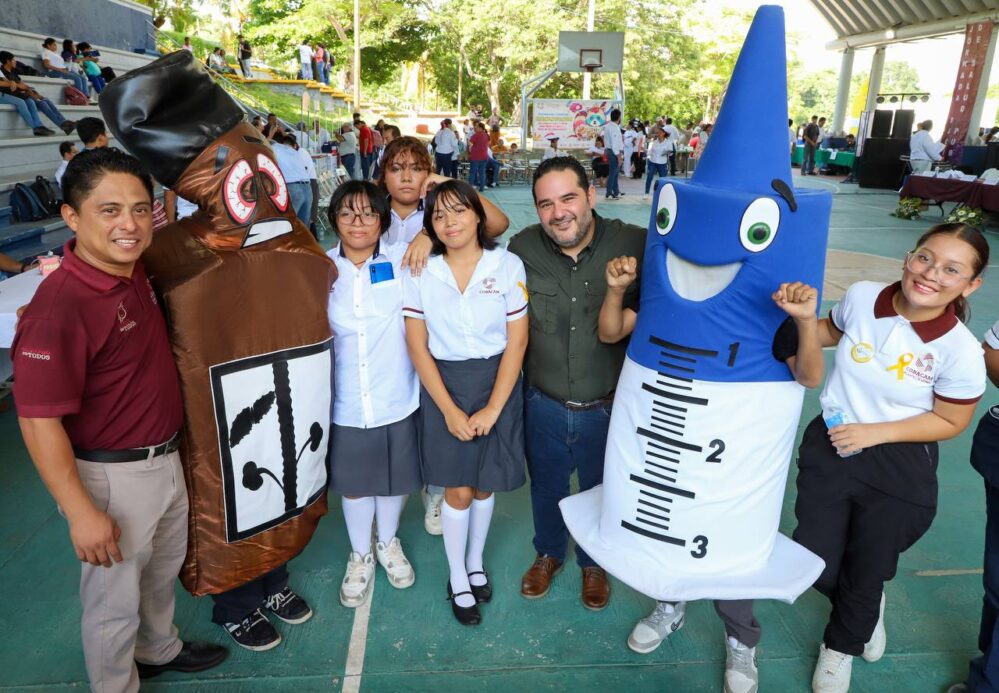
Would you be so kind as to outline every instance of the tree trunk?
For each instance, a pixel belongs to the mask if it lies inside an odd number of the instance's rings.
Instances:
[[[490,104],[491,113],[501,114],[500,103],[500,98],[499,94],[500,88],[500,78],[497,74],[489,79],[489,86],[488,93]]]

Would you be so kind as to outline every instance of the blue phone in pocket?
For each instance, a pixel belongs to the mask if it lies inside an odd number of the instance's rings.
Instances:
[[[389,262],[380,262],[378,263],[374,263],[369,266],[370,275],[372,284],[376,284],[382,282],[394,279],[394,273],[392,264]]]

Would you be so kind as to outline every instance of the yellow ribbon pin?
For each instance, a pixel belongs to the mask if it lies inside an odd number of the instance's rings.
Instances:
[[[518,281],[517,284],[521,289],[523,292],[525,300],[529,302],[529,294],[528,290],[526,286],[523,282]]]
[[[900,356],[896,364],[888,367],[885,369],[890,371],[894,370],[897,374],[897,378],[899,381],[903,380],[905,368],[913,361],[913,353],[907,353]]]

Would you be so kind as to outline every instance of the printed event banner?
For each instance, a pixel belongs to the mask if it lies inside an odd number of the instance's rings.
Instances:
[[[994,26],[991,21],[968,24],[966,28],[966,36],[954,92],[943,138],[946,149],[946,158],[950,161],[960,161],[970,124],[971,112],[975,101],[992,31]]]
[[[610,118],[610,112],[615,108],[622,109],[622,102],[618,100],[604,100],[534,99],[533,104],[533,117],[531,127],[531,135],[537,148],[545,148],[549,136],[559,137],[559,149],[574,149],[589,148]]]

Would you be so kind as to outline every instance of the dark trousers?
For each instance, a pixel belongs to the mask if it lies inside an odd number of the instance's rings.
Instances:
[[[607,148],[605,151],[607,157],[608,169],[607,179],[605,188],[607,197],[616,196],[620,194],[618,181],[620,168],[617,156],[611,149]]]
[[[804,146],[804,151],[801,169],[802,174],[814,173],[815,164],[815,153],[816,147],[806,142]]]
[[[974,467],[985,475],[986,519],[983,584],[984,594],[978,647],[983,654],[971,661],[967,683],[969,690],[973,693],[990,693],[999,691],[999,595],[999,486],[993,485],[999,480],[996,468],[999,464],[999,407],[994,407],[981,420],[975,432],[971,456]]]
[[[601,484],[606,442],[611,410],[609,405],[581,411],[572,410],[529,385],[525,391],[525,433],[526,455],[531,484],[531,499],[535,534],[533,543],[537,553],[564,560],[567,552],[568,534],[558,503],[570,494],[570,476],[576,470],[580,492]],[[577,562],[581,567],[594,566],[595,562],[577,545],[575,549]]]
[[[370,180],[370,167],[373,159],[373,155],[360,154],[361,176],[363,180]]]
[[[348,175],[351,179],[355,179],[354,164],[356,154],[344,154],[340,156],[341,163],[346,170]]]
[[[676,154],[677,153],[673,152],[668,155],[669,175],[674,177],[676,174]]]
[[[820,418],[815,418],[806,429],[799,452],[799,468],[795,512],[798,523],[792,538],[825,560],[826,567],[814,587],[831,600],[832,610],[824,635],[826,647],[853,656],[861,655],[877,624],[884,584],[895,576],[899,557],[928,530],[935,515],[936,508],[915,504],[881,491],[862,481],[851,471],[854,465],[874,465],[901,449],[913,449],[909,444],[884,444],[864,451],[847,461],[839,457],[828,438],[826,426]],[[926,461],[912,460],[913,465]]]
[[[724,624],[726,635],[734,638],[744,645],[754,649],[761,640],[761,626],[755,618],[753,611],[754,600],[714,600],[713,604],[717,614]],[[669,602],[674,605],[678,602]]]
[[[223,593],[212,595],[214,603],[212,620],[215,624],[238,623],[264,604],[267,598],[282,591],[288,584],[289,575],[286,563],[264,575],[233,589]]]
[[[435,153],[435,169],[437,173],[447,176],[456,177],[452,175],[452,154],[450,153],[445,154]]]

